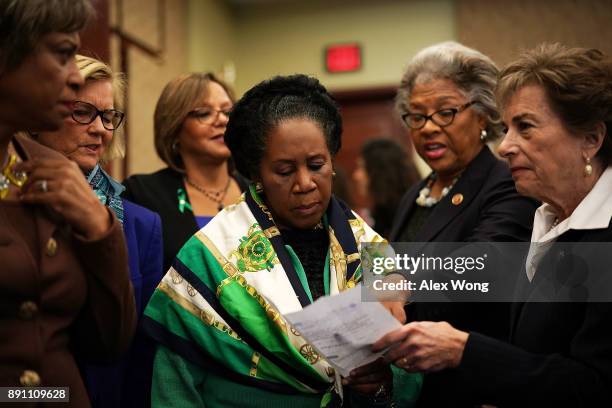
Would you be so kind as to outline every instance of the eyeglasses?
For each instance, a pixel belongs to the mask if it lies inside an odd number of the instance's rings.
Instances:
[[[75,101],[73,105],[72,114],[72,119],[79,124],[91,124],[99,115],[101,119],[103,127],[108,130],[114,130],[118,128],[122,122],[124,117],[124,113],[114,109],[100,110],[95,106],[89,103],[81,101]]]
[[[198,108],[189,112],[188,116],[196,118],[200,123],[207,124],[211,124],[215,123],[218,119],[220,114],[225,115],[228,119],[231,112],[231,108],[229,109],[224,109],[218,110],[210,108]]]
[[[428,115],[409,113],[402,115],[402,118],[406,125],[412,129],[420,129],[424,127],[428,120],[430,120],[441,128],[449,125],[453,122],[455,115],[465,110],[477,101],[472,101],[456,108],[452,108],[440,110]]]

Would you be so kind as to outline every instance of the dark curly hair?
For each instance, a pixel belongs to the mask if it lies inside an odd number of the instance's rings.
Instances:
[[[265,150],[267,137],[278,124],[289,119],[301,118],[311,120],[320,126],[325,136],[328,148],[332,157],[339,151],[341,144],[342,122],[338,107],[334,99],[317,79],[305,75],[297,74],[289,76],[277,76],[259,83],[248,91],[235,105],[230,115],[225,134],[225,142],[231,152],[237,168],[239,172],[251,179],[258,180],[260,162]]]

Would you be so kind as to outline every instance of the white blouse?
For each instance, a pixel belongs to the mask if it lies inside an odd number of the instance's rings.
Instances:
[[[587,196],[582,200],[569,217],[553,227],[556,216],[549,204],[544,204],[537,209],[535,215],[530,247],[526,262],[526,271],[528,279],[532,280],[540,261],[559,236],[571,229],[576,230],[602,229],[608,227],[612,216],[612,165],[605,170]]]

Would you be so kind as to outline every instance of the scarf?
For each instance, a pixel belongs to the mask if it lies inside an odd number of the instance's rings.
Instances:
[[[87,175],[87,180],[101,203],[112,210],[123,225],[124,215],[123,203],[120,195],[126,188],[108,175],[99,164]]]
[[[144,313],[143,327],[156,341],[180,356],[231,381],[258,387],[272,392],[322,394],[322,405],[340,378],[334,370],[283,317],[313,302],[304,270],[290,246],[286,246],[270,212],[252,184],[238,203],[225,208],[183,246],[172,266],[155,291]],[[325,294],[334,294],[355,286],[361,279],[359,250],[361,243],[384,241],[352,212],[332,197],[323,220],[330,238],[324,274]]]

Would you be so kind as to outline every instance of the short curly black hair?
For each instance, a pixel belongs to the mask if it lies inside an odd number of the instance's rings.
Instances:
[[[328,148],[332,157],[338,152],[341,146],[342,121],[337,103],[320,82],[315,78],[300,74],[286,76],[277,76],[261,82],[249,90],[235,105],[230,115],[224,138],[231,152],[238,171],[247,177],[254,180],[259,179],[259,168],[266,146],[266,140],[271,131],[282,122],[291,119],[300,118],[312,120],[320,126],[325,136]]]

